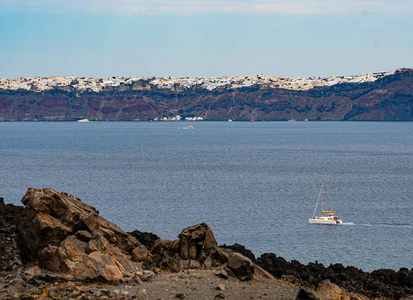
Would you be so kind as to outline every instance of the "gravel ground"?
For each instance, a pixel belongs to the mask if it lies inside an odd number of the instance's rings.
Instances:
[[[50,283],[32,279],[26,282],[20,275],[9,273],[0,274],[0,299],[140,299],[144,300],[161,299],[165,300],[170,299],[232,299],[236,300],[249,299],[295,299],[300,287],[281,281],[272,281],[268,279],[262,279],[250,282],[242,282],[235,278],[223,279],[215,275],[213,271],[207,270],[195,270],[178,273],[166,273],[154,274],[149,281],[139,282],[141,281],[118,285],[98,284],[94,283],[88,284],[80,282],[66,282],[62,280]]]

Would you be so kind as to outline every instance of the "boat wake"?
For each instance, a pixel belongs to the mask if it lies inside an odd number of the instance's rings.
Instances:
[[[343,223],[339,225],[355,226],[359,226],[374,227],[380,227],[397,228],[404,228],[413,229],[413,225],[407,224],[356,224],[352,222],[346,222],[348,223]]]
[[[398,228],[413,228],[413,225],[407,224],[357,224],[361,226],[376,227],[381,227]]]

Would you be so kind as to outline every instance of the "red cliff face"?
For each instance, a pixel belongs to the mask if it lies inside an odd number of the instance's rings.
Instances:
[[[357,84],[338,84],[328,87],[318,87],[303,91],[272,88],[262,85],[239,88],[220,87],[211,91],[199,87],[185,88],[163,89],[143,83],[137,83],[110,88],[98,93],[89,90],[81,92],[69,86],[59,89],[37,92],[22,90],[0,90],[0,120],[74,120],[84,118],[95,120],[149,120],[166,116],[191,115],[202,117],[206,120],[287,120],[291,118],[301,120],[413,120],[413,69],[403,69],[373,82]]]

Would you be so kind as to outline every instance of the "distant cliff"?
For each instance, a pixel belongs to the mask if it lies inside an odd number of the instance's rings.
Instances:
[[[154,83],[153,79],[140,78],[135,81],[123,81],[115,85],[101,86],[99,92],[94,88],[79,89],[73,82],[65,85],[56,85],[51,88],[39,91],[34,88],[0,89],[0,120],[4,121],[13,120],[24,121],[39,120],[75,120],[85,118],[92,120],[150,120],[179,115],[183,117],[201,117],[205,120],[287,120],[291,118],[299,120],[413,120],[413,69],[401,69],[394,72],[369,80],[359,82],[340,80],[330,84],[321,85],[314,84],[309,87],[287,88],[295,82],[279,84],[275,81],[264,79],[255,82],[248,79],[249,85],[233,81],[228,84],[217,85],[210,89],[198,84],[186,85],[173,83],[166,88]]]

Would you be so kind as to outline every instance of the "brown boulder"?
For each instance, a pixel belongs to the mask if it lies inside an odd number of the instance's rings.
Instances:
[[[218,245],[212,232],[208,225],[203,223],[190,227],[185,228],[178,236],[180,240],[180,257],[184,259],[191,259],[200,261],[203,256],[208,256]]]
[[[89,254],[88,256],[93,263],[94,271],[96,271],[98,275],[103,277],[107,281],[118,281],[122,279],[123,275],[115,260],[111,255],[105,254],[99,251],[96,251]]]
[[[130,259],[133,250],[141,246],[135,237],[124,232],[116,225],[99,216],[96,209],[84,203],[79,199],[65,193],[58,193],[51,189],[34,189],[30,188],[22,200],[25,206],[23,217],[19,225],[19,244],[24,260],[30,262],[38,262],[39,266],[49,271],[69,274],[76,279],[103,279],[107,281],[118,281],[124,276],[131,276],[135,270]]]
[[[137,247],[132,251],[132,258],[136,261],[141,261],[147,258],[148,254],[148,250],[147,249],[144,245],[141,245]]]
[[[340,291],[340,289],[336,284],[332,283],[331,282],[329,279],[325,279],[318,285],[317,290],[319,292],[336,292]]]
[[[254,275],[254,265],[250,259],[238,253],[234,252],[235,253],[230,253],[228,256],[228,266],[240,280],[252,280]]]

